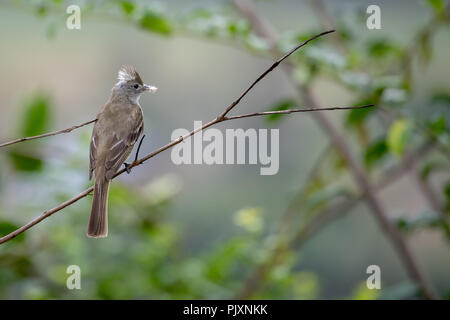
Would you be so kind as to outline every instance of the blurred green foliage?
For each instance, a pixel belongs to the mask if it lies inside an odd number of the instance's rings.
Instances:
[[[51,126],[53,116],[52,115],[51,100],[48,93],[38,92],[29,97],[25,103],[22,112],[20,124],[18,126],[18,135],[22,137],[27,137],[34,136],[48,132]],[[36,141],[31,142],[27,142],[26,145],[15,145],[8,151],[8,155],[15,170],[25,172],[34,172],[42,170],[43,164],[41,150],[38,145],[42,142]]]
[[[158,33],[164,35],[169,35],[172,31],[172,27],[169,21],[170,20],[165,19],[158,14],[152,11],[149,10],[145,12],[145,14],[141,17],[140,21],[140,25],[142,28],[152,32]]]
[[[291,99],[286,99],[288,100],[283,100],[276,103],[269,111],[279,111],[291,109],[296,109],[297,107],[295,102]],[[281,119],[284,116],[281,114],[272,114],[264,118],[266,121],[273,124],[277,123],[277,120]]]
[[[52,114],[50,97],[43,93],[39,93],[28,99],[29,100],[25,105],[21,119],[22,119],[21,127],[20,131],[20,135],[25,137],[38,135],[47,132],[51,126]]]
[[[399,119],[394,122],[390,127],[387,139],[387,144],[390,150],[396,155],[402,155],[405,148],[408,144],[411,136],[412,126],[411,122],[405,119]]]

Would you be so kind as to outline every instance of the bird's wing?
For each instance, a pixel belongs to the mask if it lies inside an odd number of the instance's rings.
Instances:
[[[94,171],[96,166],[96,162],[97,146],[98,138],[95,130],[93,130],[93,132],[90,144],[90,161],[89,176],[89,180],[91,180],[93,176]]]
[[[110,144],[110,148],[105,162],[106,176],[107,179],[112,179],[114,175],[120,168],[120,167],[128,157],[132,150],[134,145],[143,131],[143,119],[142,112],[136,112],[133,117],[129,117],[127,129],[123,134],[114,133]]]

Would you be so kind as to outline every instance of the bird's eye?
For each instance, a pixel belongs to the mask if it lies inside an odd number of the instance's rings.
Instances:
[[[134,87],[136,89],[140,88],[139,87],[139,84],[135,84]]]

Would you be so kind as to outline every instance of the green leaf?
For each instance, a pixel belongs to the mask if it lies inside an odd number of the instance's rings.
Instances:
[[[444,193],[446,197],[446,198],[450,199],[450,182],[446,184],[444,188]]]
[[[271,111],[280,111],[285,110],[292,109],[296,107],[296,105],[294,101],[289,99],[285,99],[276,103],[270,110]],[[273,114],[266,117],[266,121],[269,123],[273,123],[280,119],[283,115],[284,114]]]
[[[420,172],[421,177],[423,180],[427,180],[431,173],[435,170],[441,168],[441,165],[435,161],[431,161],[433,162],[429,162],[424,165]]]
[[[254,232],[256,233],[261,231],[263,227],[264,223],[262,212],[262,209],[257,207],[247,207],[240,210],[234,215],[233,220],[236,225],[250,232]]]
[[[126,15],[131,15],[135,9],[135,6],[133,2],[129,1],[120,1],[120,5],[122,10],[125,14]]]
[[[20,227],[7,221],[1,220],[0,221],[0,237],[8,234],[14,231]],[[15,238],[18,242],[22,242],[24,239],[25,238],[24,233],[23,234]]]
[[[33,136],[41,134],[49,130],[51,121],[51,116],[50,100],[48,96],[43,94],[38,94],[26,103],[23,115],[22,116],[21,130],[20,131],[22,136]]]
[[[443,190],[445,197],[445,208],[446,212],[450,212],[450,182],[447,182],[444,187],[444,190]]]
[[[404,218],[400,218],[396,220],[396,225],[399,230],[407,230],[408,228],[408,224],[407,220],[403,219]]]
[[[295,299],[303,300],[308,299],[317,299],[319,292],[319,283],[320,285],[319,277],[315,273],[307,271],[302,271],[298,273],[293,277],[292,286],[293,294]]]
[[[296,33],[296,40],[294,45],[296,45],[309,39],[317,34],[323,30],[316,29],[314,30],[309,30],[308,32]],[[314,42],[316,45],[326,41],[325,39],[324,41],[324,37],[320,37],[316,39],[315,38]]]
[[[436,213],[427,211],[412,217],[403,217],[395,219],[396,226],[400,230],[409,232],[420,229],[425,227],[430,228],[444,228],[444,231],[447,227],[445,221]]]
[[[406,147],[411,137],[413,126],[409,120],[405,119],[401,119],[394,122],[390,127],[388,136],[387,140],[387,144],[392,153],[396,155],[402,155],[404,150]]]
[[[445,6],[445,4],[443,0],[428,0],[427,3],[432,7],[435,12],[435,13],[439,15],[443,13]]]
[[[446,122],[444,116],[441,116],[439,117],[433,121],[430,122],[428,126],[429,128],[433,133],[438,135],[446,132]]]
[[[188,19],[190,19],[194,20],[200,18],[204,18],[208,19],[213,17],[214,13],[214,12],[209,9],[203,8],[196,8],[189,12],[189,13],[187,16]]]
[[[364,160],[367,167],[371,167],[376,163],[383,159],[384,157],[388,152],[388,146],[384,137],[382,138],[377,140],[365,150]]]
[[[380,294],[379,290],[372,290],[368,288],[366,282],[362,282],[364,283],[361,283],[355,288],[351,298],[353,300],[376,300],[379,298]]]
[[[389,40],[385,38],[381,38],[383,39],[377,39],[373,41],[371,41],[368,45],[368,52],[370,57],[382,59],[390,55],[397,55],[400,53],[400,49],[393,43]]]
[[[242,255],[246,254],[246,250],[249,244],[245,238],[239,238],[237,237],[225,243],[215,250],[213,252],[206,260],[206,268],[205,273],[208,278],[214,281],[218,281],[223,280],[230,276],[229,274],[234,265],[239,261]]]
[[[355,39],[355,35],[353,30],[351,26],[347,25],[346,24],[345,22],[341,21],[340,22],[336,22],[338,23],[338,27],[336,28],[338,31],[337,35],[341,38],[340,39],[346,42],[347,42],[351,41]]]
[[[361,109],[352,109],[348,114],[346,121],[347,125],[352,126],[357,126],[362,124],[368,117],[370,115],[374,112],[375,108],[365,108]],[[368,100],[363,100],[356,103],[353,106],[366,105],[373,103],[372,101]]]
[[[450,107],[450,94],[443,92],[439,92],[441,93],[437,93],[433,96],[432,101],[433,104],[440,104]]]
[[[48,8],[45,4],[41,4],[39,5],[35,8],[36,12],[35,10],[37,16],[42,17],[46,16],[48,12]]]
[[[233,20],[228,22],[228,30],[231,36],[248,36],[251,30],[250,26],[247,21],[243,20]]]
[[[432,48],[433,50],[431,43],[431,35],[427,29],[419,34],[418,41],[420,43],[419,50],[420,55],[424,62],[428,63],[431,59],[432,55]]]
[[[34,156],[29,155],[22,153],[18,151],[10,151],[9,156],[15,169],[19,171],[29,172],[40,171],[42,168],[42,164],[43,166],[42,160]]]
[[[172,25],[169,19],[162,14],[153,11],[147,10],[140,20],[139,23],[141,28],[150,31],[163,35],[170,35],[173,30]]]

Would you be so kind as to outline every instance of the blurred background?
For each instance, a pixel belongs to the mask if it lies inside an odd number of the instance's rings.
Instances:
[[[60,211],[9,242],[0,245],[0,298],[5,299],[396,299],[429,299],[431,290],[444,299],[450,298],[449,212],[450,208],[449,139],[450,115],[449,10],[447,0],[402,1],[274,1],[53,1],[1,1],[0,6],[0,91],[1,103],[0,142],[73,126],[94,118],[109,96],[121,64],[135,65],[145,82],[160,88],[156,94],[142,96],[146,136],[140,152],[142,156],[169,142],[174,128],[193,129],[194,120],[208,121],[216,117],[279,56],[310,36],[335,27],[338,31],[308,44],[255,87],[232,114],[305,107],[350,106],[375,103],[376,109],[293,114],[279,117],[241,119],[222,123],[216,128],[278,128],[280,132],[280,171],[274,176],[260,176],[259,165],[174,165],[167,150],[112,182],[109,200],[109,236],[105,239],[88,239],[85,234],[92,199],[91,195]],[[88,153],[91,125],[70,133],[0,148],[0,237],[5,235],[37,216],[88,188]],[[81,9],[81,30],[66,29],[66,7],[77,3]],[[376,3],[381,9],[381,30],[367,29],[367,5]],[[81,269],[81,290],[66,289],[67,266],[78,265]],[[369,290],[366,286],[368,265],[380,266],[382,290]],[[413,268],[399,248],[406,243],[413,256]],[[420,269],[424,279],[416,279],[410,268]],[[386,233],[379,221],[386,221],[391,228]]]

